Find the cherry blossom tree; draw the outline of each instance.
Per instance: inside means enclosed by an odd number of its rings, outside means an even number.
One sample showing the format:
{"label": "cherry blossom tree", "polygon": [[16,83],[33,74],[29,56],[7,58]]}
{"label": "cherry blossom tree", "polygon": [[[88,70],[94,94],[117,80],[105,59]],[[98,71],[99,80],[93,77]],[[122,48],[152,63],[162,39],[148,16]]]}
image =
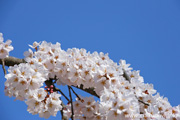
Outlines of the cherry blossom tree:
{"label": "cherry blossom tree", "polygon": [[[60,43],[52,44],[45,41],[39,42],[35,42],[31,45],[29,50],[24,52],[25,59],[21,59],[9,56],[9,52],[14,49],[11,45],[11,39],[4,42],[2,32],[0,35],[0,63],[4,72],[6,80],[4,93],[10,97],[14,96],[16,100],[24,101],[28,105],[27,111],[33,115],[39,114],[39,117],[49,118],[51,116],[56,116],[57,112],[60,111],[63,120],[71,119],[86,120],[180,120],[180,106],[173,107],[168,101],[168,99],[163,97],[154,89],[152,84],[144,83],[144,79],[140,75],[140,71],[133,70],[125,60],[120,60],[118,64],[112,61],[107,54],[94,52],[92,54],[84,49],[73,48],[66,51],[61,49]],[[84,97],[76,93],[75,88],[80,89],[92,95],[91,97]],[[62,92],[60,86],[66,86],[68,87],[69,94],[67,95]],[[73,93],[76,97],[75,101],[73,101],[72,95]],[[60,100],[63,96],[66,100],[66,102]],[[95,101],[94,97],[99,98],[99,101]],[[6,73],[5,65],[9,67]]]}

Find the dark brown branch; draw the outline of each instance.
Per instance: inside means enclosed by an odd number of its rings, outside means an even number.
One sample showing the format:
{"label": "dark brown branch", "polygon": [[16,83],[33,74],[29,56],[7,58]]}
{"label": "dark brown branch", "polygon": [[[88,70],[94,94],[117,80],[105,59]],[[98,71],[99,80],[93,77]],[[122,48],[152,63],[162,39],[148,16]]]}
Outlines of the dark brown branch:
{"label": "dark brown branch", "polygon": [[70,88],[79,100],[81,100],[81,99],[78,94],[74,91],[72,87],[70,87]]}
{"label": "dark brown branch", "polygon": [[63,111],[65,107],[65,106],[62,100],[60,101],[62,101],[61,106],[62,106],[62,110],[60,110],[62,120],[68,120],[66,116],[64,116],[64,112]]}
{"label": "dark brown branch", "polygon": [[82,83],[79,87],[77,86],[73,86],[84,91],[90,94],[99,98],[100,98],[99,95],[98,96],[94,90],[94,88],[83,88],[83,87]]}
{"label": "dark brown branch", "polygon": [[145,105],[149,106],[150,105],[140,100],[138,100],[139,102],[144,104]]}
{"label": "dark brown branch", "polygon": [[59,91],[66,99],[68,102],[70,101],[66,95],[59,89],[55,87],[55,89],[54,87],[55,91]]}
{"label": "dark brown branch", "polygon": [[[23,59],[21,59],[9,56],[10,57],[4,58],[5,67],[6,66],[13,66],[17,64],[23,63],[27,62]],[[0,64],[4,64],[2,62],[2,59],[0,59]]]}
{"label": "dark brown branch", "polygon": [[71,105],[71,113],[72,111],[71,119],[74,120],[74,113],[73,104],[72,97],[71,93],[70,86],[68,86],[69,94]]}

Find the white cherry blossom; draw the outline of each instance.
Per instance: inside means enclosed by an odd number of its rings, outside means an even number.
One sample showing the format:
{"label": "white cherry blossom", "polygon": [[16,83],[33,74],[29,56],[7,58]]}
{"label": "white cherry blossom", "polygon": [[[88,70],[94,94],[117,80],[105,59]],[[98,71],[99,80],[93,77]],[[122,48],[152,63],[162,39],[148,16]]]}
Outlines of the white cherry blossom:
{"label": "white cherry blossom", "polygon": [[[180,106],[172,107],[166,98],[164,98],[157,93],[152,84],[148,84],[144,83],[144,80],[139,71],[132,70],[129,63],[127,65],[125,60],[120,60],[119,65],[109,58],[108,54],[93,52],[92,54],[84,49],[73,48],[66,51],[61,49],[61,44],[57,42],[56,44],[48,43],[45,41],[40,42],[34,42],[33,45],[30,45],[31,49],[24,53],[26,63],[22,63],[8,68],[8,74],[4,76],[7,79],[5,83],[5,89],[4,91],[7,96],[11,97],[13,96],[17,100],[25,101],[28,106],[27,111],[33,115],[37,114],[41,117],[48,118],[51,116],[55,116],[59,111],[63,109],[64,115],[68,118],[70,118],[72,114],[70,100],[63,108],[61,99],[60,101],[61,94],[57,93],[59,89],[54,89],[60,85],[78,86],[82,85],[84,89],[87,88],[92,88],[100,98],[100,101],[95,101],[93,97],[84,97],[79,95],[80,99],[76,99],[73,103],[74,111],[73,117],[76,119],[85,120],[137,120],[141,119],[152,120],[152,119],[159,120],[169,120],[173,119],[180,120]],[[0,32],[0,58],[4,58],[8,56],[13,47],[10,45],[11,41],[3,42],[2,34]],[[43,87],[45,83],[47,86]]]}

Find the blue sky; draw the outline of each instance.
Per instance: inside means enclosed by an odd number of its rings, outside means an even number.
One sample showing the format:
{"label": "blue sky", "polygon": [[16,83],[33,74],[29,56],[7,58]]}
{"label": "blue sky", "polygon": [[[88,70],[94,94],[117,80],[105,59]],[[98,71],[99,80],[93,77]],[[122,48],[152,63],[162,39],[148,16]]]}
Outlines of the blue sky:
{"label": "blue sky", "polygon": [[[23,52],[29,49],[28,44],[31,44],[35,41],[41,41],[45,40],[53,43],[60,42],[64,50],[74,47],[80,48],[84,48],[91,52],[95,51],[109,53],[110,58],[116,62],[117,62],[121,59],[125,59],[135,70],[140,70],[143,77],[144,77],[145,83],[152,83],[157,91],[163,96],[167,97],[173,106],[180,104],[180,86],[179,88],[180,80],[179,76],[180,74],[180,53],[179,55],[180,49],[180,1],[176,0],[127,0],[65,0],[55,0],[51,1],[47,0],[33,0],[29,1],[23,0],[0,0],[0,32],[4,33],[5,40],[10,39],[13,41],[14,50],[9,54],[12,56],[23,58]],[[3,79],[3,73],[0,69],[0,74],[1,78],[0,83],[0,92],[1,120],[11,120],[15,118],[19,120],[44,120],[36,115],[31,115],[26,111],[27,107],[24,102],[18,101],[14,102],[14,98],[10,98],[4,95],[4,85],[5,79]],[[58,113],[57,117],[51,117],[50,120],[60,120],[60,114]]]}

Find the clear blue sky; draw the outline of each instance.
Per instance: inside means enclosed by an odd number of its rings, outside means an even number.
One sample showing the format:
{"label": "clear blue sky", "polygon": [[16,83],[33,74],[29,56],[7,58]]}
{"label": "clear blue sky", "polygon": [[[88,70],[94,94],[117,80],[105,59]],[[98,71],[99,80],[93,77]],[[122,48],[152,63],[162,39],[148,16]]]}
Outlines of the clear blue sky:
{"label": "clear blue sky", "polygon": [[[61,42],[63,50],[64,49],[75,47],[80,48],[84,48],[91,52],[95,51],[109,53],[111,59],[117,62],[121,59],[125,59],[136,70],[140,70],[143,77],[144,77],[145,83],[152,83],[157,91],[163,96],[167,97],[173,106],[180,104],[179,83],[180,85],[180,34],[180,0],[108,0],[32,0],[0,0],[0,32],[4,33],[5,40],[10,39],[13,41],[14,50],[9,54],[16,57],[23,58],[23,52],[29,49],[28,44],[31,44],[35,41],[41,41],[45,40],[52,43]],[[22,120],[44,120],[36,115],[35,116],[30,114],[26,111],[27,107],[24,102],[19,101],[13,102],[14,98],[10,98],[4,95],[4,83],[5,81],[2,70],[0,70],[0,105],[1,109],[0,116],[0,120],[11,120],[15,119]],[[61,120],[59,112],[57,117],[51,117],[50,120]]]}

